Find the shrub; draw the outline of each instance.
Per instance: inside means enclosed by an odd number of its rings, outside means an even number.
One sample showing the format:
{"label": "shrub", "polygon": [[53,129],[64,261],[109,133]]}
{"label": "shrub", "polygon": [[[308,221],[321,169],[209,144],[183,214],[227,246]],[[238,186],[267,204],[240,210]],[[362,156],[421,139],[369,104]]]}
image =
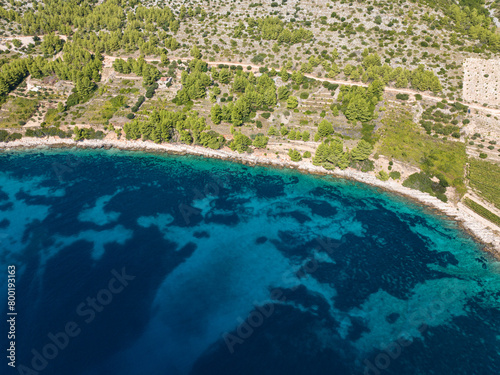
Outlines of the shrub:
{"label": "shrub", "polygon": [[335,84],[325,81],[321,85],[330,91],[336,91],[339,85],[337,84]]}
{"label": "shrub", "polygon": [[403,182],[403,186],[418,190],[424,192],[426,192],[432,195],[445,202],[448,200],[445,194],[446,190],[447,183],[443,176],[437,176],[442,178],[439,183],[437,183],[431,180],[431,176],[423,171],[419,173],[415,173],[411,175]]}
{"label": "shrub", "polygon": [[400,100],[407,100],[409,99],[409,95],[408,94],[404,94],[398,93],[397,95],[396,93],[396,98]]}
{"label": "shrub", "polygon": [[389,179],[389,175],[383,170],[381,170],[378,175],[377,178],[381,180],[382,181],[387,181]]}
{"label": "shrub", "polygon": [[129,113],[125,116],[129,119],[133,119],[135,118],[135,114],[131,112],[132,113]]}
{"label": "shrub", "polygon": [[300,98],[304,100],[307,99],[308,99],[309,95],[309,93],[305,92],[301,92],[300,94]]}
{"label": "shrub", "polygon": [[150,86],[148,88],[145,95],[148,99],[152,98],[155,92],[155,91],[158,87],[158,83],[155,82]]}
{"label": "shrub", "polygon": [[303,158],[309,158],[311,157],[311,153],[309,151],[305,151],[303,155]]}
{"label": "shrub", "polygon": [[415,97],[416,100],[422,100],[422,95],[420,94],[416,94]]}
{"label": "shrub", "polygon": [[479,156],[479,158],[484,159],[486,159],[487,158],[487,154],[485,153],[480,153]]}
{"label": "shrub", "polygon": [[265,54],[260,53],[252,58],[251,61],[254,64],[259,64],[263,63],[266,56]]}
{"label": "shrub", "polygon": [[22,138],[22,134],[18,133],[14,133],[10,134],[5,130],[0,130],[0,142],[5,142],[14,141]]}
{"label": "shrub", "polygon": [[269,119],[271,115],[269,112],[263,112],[261,116],[266,119]]}
{"label": "shrub", "polygon": [[145,97],[140,95],[137,101],[133,107],[131,109],[132,112],[137,112],[140,107],[145,100]]}
{"label": "shrub", "polygon": [[401,173],[397,171],[392,171],[389,173],[389,177],[392,179],[397,180],[401,178]]}

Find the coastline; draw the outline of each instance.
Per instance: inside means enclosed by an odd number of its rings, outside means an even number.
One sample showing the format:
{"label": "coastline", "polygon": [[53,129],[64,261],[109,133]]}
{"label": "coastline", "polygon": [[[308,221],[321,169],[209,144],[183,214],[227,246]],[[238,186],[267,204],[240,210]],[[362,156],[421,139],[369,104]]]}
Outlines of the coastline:
{"label": "coastline", "polygon": [[500,234],[496,234],[495,230],[500,233],[500,228],[482,218],[461,203],[455,204],[443,202],[437,198],[425,193],[405,187],[400,183],[394,180],[380,181],[372,171],[367,173],[349,168],[345,170],[338,169],[329,171],[321,167],[313,165],[310,159],[297,162],[292,162],[288,160],[273,158],[267,156],[233,152],[229,149],[215,150],[199,146],[193,146],[182,144],[157,144],[151,141],[107,140],[91,140],[75,141],[71,139],[47,138],[23,138],[23,139],[5,143],[0,143],[0,151],[6,150],[42,148],[55,148],[72,147],[96,149],[101,148],[108,149],[113,148],[131,151],[158,152],[181,155],[186,154],[243,163],[249,165],[260,165],[281,168],[292,168],[304,173],[323,175],[329,175],[340,178],[349,179],[370,185],[403,196],[427,207],[435,210],[453,220],[457,221],[461,228],[483,245],[484,250],[500,260]]}

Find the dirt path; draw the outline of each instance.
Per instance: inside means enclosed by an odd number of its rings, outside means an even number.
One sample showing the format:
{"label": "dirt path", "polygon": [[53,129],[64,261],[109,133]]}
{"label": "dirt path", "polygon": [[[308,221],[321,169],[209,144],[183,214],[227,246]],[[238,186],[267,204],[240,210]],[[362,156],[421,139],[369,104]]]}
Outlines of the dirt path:
{"label": "dirt path", "polygon": [[[317,77],[311,74],[304,74],[305,77],[324,82],[328,82],[341,85],[368,87],[368,84],[361,82],[357,82],[351,81],[330,79],[330,78]],[[410,89],[402,89],[390,87],[385,87],[383,91],[401,93],[412,95],[420,94],[424,98],[434,101],[441,101],[442,98]],[[222,64],[230,66],[250,66],[254,72],[265,66],[260,65],[248,64],[236,62],[222,61],[206,62],[210,66]],[[464,102],[458,102],[460,103],[469,106],[467,107],[495,114],[500,114],[500,109],[496,109],[484,107],[481,105]],[[103,54],[105,65],[111,67],[113,61],[119,58],[128,58],[126,57],[117,57]],[[183,57],[175,57],[173,56],[168,58],[171,60],[178,60],[185,61],[190,60],[193,58]],[[161,58],[145,58],[145,61],[151,62],[156,61],[161,61]],[[67,41],[67,36],[65,35],[58,34],[63,40]],[[31,37],[25,37],[23,38],[33,38]],[[289,74],[293,71],[289,70]]]}
{"label": "dirt path", "polygon": [[[307,73],[303,76],[322,82],[329,82],[335,84],[351,86],[357,86],[368,87],[368,84],[362,82],[356,81],[338,80],[329,78],[319,77]],[[424,98],[438,102],[443,100],[439,97],[410,89],[403,89],[385,86],[383,91],[387,92],[402,93],[412,95],[420,94]],[[260,65],[240,63],[239,62],[221,61],[209,61],[206,63],[210,66],[224,65],[233,66],[250,66],[254,72],[265,66]],[[496,109],[484,107],[481,105],[464,102],[458,102],[460,103],[474,109],[495,114],[500,114],[500,109]],[[107,55],[103,55],[104,59],[104,67],[111,67],[114,61],[119,58],[128,58],[126,57],[119,57]],[[192,58],[184,57],[178,57],[170,56],[169,60],[178,60],[185,61],[192,60]],[[150,62],[161,61],[161,58],[145,58],[145,61]],[[291,73],[294,72],[290,70],[287,72]]]}
{"label": "dirt path", "polygon": [[[303,75],[308,78],[323,82],[329,82],[335,84],[351,86],[357,86],[368,87],[368,84],[356,81],[338,80],[329,78],[319,77],[307,73]],[[402,93],[412,95],[420,94],[424,98],[438,102],[443,100],[442,98],[415,90],[409,89],[403,89],[385,86],[383,91],[387,92]],[[207,62],[209,66],[213,66],[221,64],[231,66],[248,66],[252,67],[252,71],[256,71],[265,66],[258,65],[239,63],[224,61],[216,61],[212,62]],[[471,108],[495,114],[500,114],[500,109],[496,109],[484,107],[481,105],[464,102],[458,102]],[[183,61],[192,60],[189,58],[179,58],[171,57],[170,60],[179,60]],[[161,61],[158,59],[146,59],[146,61]],[[290,70],[287,72],[291,73],[294,71]]]}

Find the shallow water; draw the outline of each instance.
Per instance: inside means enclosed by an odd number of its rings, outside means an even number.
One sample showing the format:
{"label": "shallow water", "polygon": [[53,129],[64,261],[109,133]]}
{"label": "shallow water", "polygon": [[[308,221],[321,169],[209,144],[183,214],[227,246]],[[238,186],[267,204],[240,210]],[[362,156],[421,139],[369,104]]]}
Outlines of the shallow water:
{"label": "shallow water", "polygon": [[[490,374],[500,373],[500,265],[453,222],[404,199],[362,184],[325,177],[302,175],[294,171],[248,167],[230,162],[117,151],[14,151],[0,154],[0,261],[2,269],[13,263],[17,268],[16,369],[9,372],[67,375],[132,374]],[[7,290],[5,277],[0,286]]]}

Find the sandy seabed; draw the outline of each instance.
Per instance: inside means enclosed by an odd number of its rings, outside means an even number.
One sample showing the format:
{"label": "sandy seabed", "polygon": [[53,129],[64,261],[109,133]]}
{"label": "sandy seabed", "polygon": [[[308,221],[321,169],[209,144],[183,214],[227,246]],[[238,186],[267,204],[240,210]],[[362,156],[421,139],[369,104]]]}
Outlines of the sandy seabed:
{"label": "sandy seabed", "polygon": [[274,154],[267,156],[263,154],[251,154],[234,152],[227,148],[220,150],[214,150],[204,147],[170,143],[160,144],[148,141],[110,140],[93,140],[75,141],[71,139],[52,138],[26,138],[6,143],[0,143],[0,150],[6,150],[30,148],[59,147],[102,148],[112,148],[150,152],[165,152],[173,154],[187,154],[205,157],[235,161],[251,165],[265,165],[283,168],[293,168],[303,172],[315,174],[332,175],[336,177],[350,179],[371,185],[403,195],[434,209],[459,222],[464,229],[485,245],[485,250],[493,254],[496,258],[500,259],[500,228],[475,213],[461,203],[456,204],[446,203],[426,193],[404,187],[401,183],[393,180],[381,181],[376,177],[374,172],[365,173],[349,168],[345,170],[336,169],[329,172],[321,167],[313,165],[310,160],[303,160],[299,162],[276,158]]}

